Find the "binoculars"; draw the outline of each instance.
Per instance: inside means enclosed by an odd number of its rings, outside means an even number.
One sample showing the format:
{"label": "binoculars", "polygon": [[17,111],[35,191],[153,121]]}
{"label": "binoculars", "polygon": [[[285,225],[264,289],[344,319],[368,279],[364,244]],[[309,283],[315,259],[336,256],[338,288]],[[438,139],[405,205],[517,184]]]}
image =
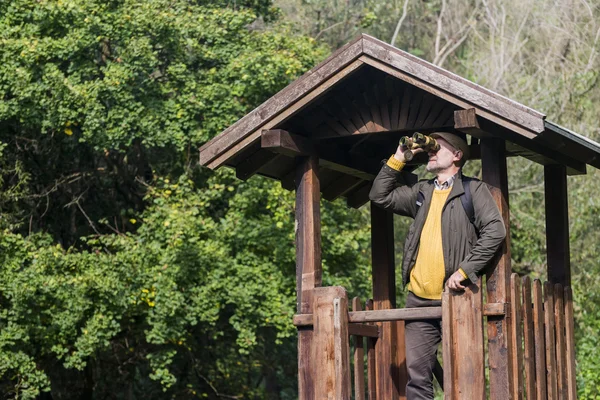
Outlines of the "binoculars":
{"label": "binoculars", "polygon": [[403,147],[408,148],[402,153],[406,161],[410,161],[413,159],[414,153],[411,151],[415,149],[422,148],[426,152],[431,151],[435,151],[439,150],[440,146],[435,139],[421,133],[415,132],[412,137],[404,136],[401,138],[399,143]]}

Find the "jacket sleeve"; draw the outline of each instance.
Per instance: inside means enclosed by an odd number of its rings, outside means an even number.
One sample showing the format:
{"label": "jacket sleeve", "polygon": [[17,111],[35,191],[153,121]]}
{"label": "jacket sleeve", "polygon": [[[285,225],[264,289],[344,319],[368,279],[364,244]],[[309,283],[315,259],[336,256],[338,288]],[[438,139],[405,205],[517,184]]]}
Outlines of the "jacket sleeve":
{"label": "jacket sleeve", "polygon": [[479,232],[479,238],[465,259],[460,266],[472,282],[476,282],[478,276],[486,266],[488,266],[506,237],[506,229],[500,212],[486,184],[479,182],[479,185],[471,185],[474,211],[475,211],[475,225]]}
{"label": "jacket sleeve", "polygon": [[397,171],[391,168],[387,165],[383,165],[380,171],[374,181],[369,196],[370,200],[378,206],[404,216],[414,217],[416,213],[416,203],[419,184],[408,185],[404,179],[401,171]]}

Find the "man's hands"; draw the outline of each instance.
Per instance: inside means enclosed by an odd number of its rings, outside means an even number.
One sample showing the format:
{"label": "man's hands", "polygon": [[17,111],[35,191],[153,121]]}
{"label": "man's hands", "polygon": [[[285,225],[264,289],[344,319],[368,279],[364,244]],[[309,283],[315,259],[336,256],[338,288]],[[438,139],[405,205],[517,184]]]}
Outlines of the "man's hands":
{"label": "man's hands", "polygon": [[[399,161],[405,163],[407,162],[404,156],[404,152],[409,149],[407,148],[409,147],[403,146],[399,144],[394,155],[394,159],[395,158]],[[417,154],[424,151],[422,148],[418,148],[414,149],[411,149],[412,153]]]}
{"label": "man's hands", "polygon": [[465,279],[462,274],[458,271],[455,271],[446,282],[446,286],[450,289],[454,291],[464,291],[465,287],[460,283],[466,280]]}

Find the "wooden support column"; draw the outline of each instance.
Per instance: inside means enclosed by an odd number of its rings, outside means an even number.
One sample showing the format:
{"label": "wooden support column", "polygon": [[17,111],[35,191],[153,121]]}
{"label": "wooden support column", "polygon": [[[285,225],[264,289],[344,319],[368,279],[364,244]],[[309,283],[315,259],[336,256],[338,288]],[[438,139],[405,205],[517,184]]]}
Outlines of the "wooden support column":
{"label": "wooden support column", "polygon": [[[373,305],[375,310],[384,310],[396,307],[394,241],[393,232],[393,214],[371,204],[372,275],[373,283]],[[376,387],[377,399],[393,400],[405,398],[405,389],[407,377],[404,348],[404,323],[400,321],[378,323],[380,336],[376,343],[375,351],[376,363]]]}
{"label": "wooden support column", "polygon": [[559,283],[565,286],[570,286],[571,277],[570,268],[570,258],[569,235],[567,183],[567,173],[565,165],[548,165],[544,166],[545,188],[546,237],[547,251],[547,269],[548,281],[555,283]]}
{"label": "wooden support column", "polygon": [[[297,309],[299,314],[311,314],[313,310],[313,289],[321,285],[321,277],[322,273],[321,258],[320,204],[320,190],[318,174],[318,157],[311,156],[309,157],[299,157],[296,178],[296,257],[297,299]],[[314,379],[311,362],[312,358],[311,354],[313,338],[312,326],[299,328],[298,335],[298,373],[299,399],[306,400],[314,400]]]}
{"label": "wooden support column", "polygon": [[[491,266],[487,274],[486,286],[488,303],[511,303],[510,286],[511,263],[510,240],[510,231],[507,172],[505,150],[505,144],[503,140],[494,138],[481,138],[482,169],[483,180],[488,184],[505,223],[507,234],[506,239],[502,247],[496,264]],[[505,316],[499,317],[488,317],[488,336],[489,380],[489,399],[505,400],[511,399],[514,392],[512,373],[511,328],[511,320]]]}

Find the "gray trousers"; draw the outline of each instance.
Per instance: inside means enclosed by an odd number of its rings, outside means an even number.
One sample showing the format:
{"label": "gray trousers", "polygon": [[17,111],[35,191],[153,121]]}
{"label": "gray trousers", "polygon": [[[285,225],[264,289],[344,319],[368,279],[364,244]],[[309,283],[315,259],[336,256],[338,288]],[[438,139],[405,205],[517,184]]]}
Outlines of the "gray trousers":
{"label": "gray trousers", "polygon": [[[442,338],[441,323],[441,319],[431,319],[427,320],[414,320],[405,322],[405,332],[406,362],[408,373],[408,381],[406,389],[407,400],[419,400],[424,399],[431,400],[434,398],[433,381],[433,370],[437,355],[438,346]],[[432,300],[421,298],[409,292],[406,302],[406,308],[421,307],[434,307],[441,306],[441,300]]]}

